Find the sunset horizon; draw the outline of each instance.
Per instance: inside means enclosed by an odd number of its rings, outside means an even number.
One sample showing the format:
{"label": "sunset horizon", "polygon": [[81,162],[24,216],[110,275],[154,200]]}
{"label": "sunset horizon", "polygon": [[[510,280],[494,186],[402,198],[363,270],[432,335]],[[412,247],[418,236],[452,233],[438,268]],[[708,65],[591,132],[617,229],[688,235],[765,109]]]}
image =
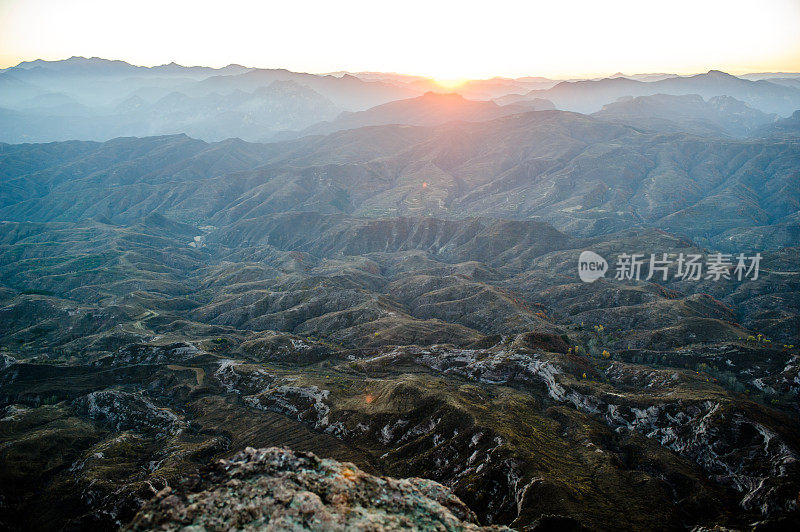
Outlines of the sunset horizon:
{"label": "sunset horizon", "polygon": [[459,2],[426,2],[414,0],[391,12],[360,0],[348,0],[335,4],[309,2],[290,5],[231,0],[224,8],[208,2],[175,1],[166,3],[155,1],[105,3],[92,0],[61,2],[54,0],[0,1],[0,68],[8,68],[23,61],[64,59],[73,55],[124,60],[132,64],[151,66],[171,63],[216,67],[237,64],[261,68],[282,68],[302,72],[370,71],[395,72],[443,79],[540,76],[562,79],[610,75],[617,72],[690,74],[716,69],[735,74],[800,70],[800,32],[795,31],[800,15],[800,3],[790,0],[767,0],[757,5],[746,0],[720,1],[639,2],[620,0],[600,4],[586,0],[524,3],[504,1],[466,6]]}
{"label": "sunset horizon", "polygon": [[[673,75],[684,77],[707,73],[711,71],[719,71],[734,75],[759,74],[763,73],[786,74],[800,73],[800,60],[788,64],[782,69],[752,67],[754,68],[721,68],[713,65],[696,70],[685,70],[659,71],[655,69],[644,71],[627,71],[616,70],[605,72],[589,72],[554,75],[550,76],[536,72],[530,72],[514,76],[497,74],[483,77],[443,77],[415,72],[401,72],[393,70],[336,70],[315,72],[298,70],[294,72],[320,75],[332,75],[372,73],[424,78],[441,83],[444,89],[450,84],[455,87],[468,81],[483,81],[495,79],[519,79],[529,77],[538,77],[560,81],[591,79],[601,79],[619,76]],[[239,66],[256,70],[293,70],[279,65],[251,65],[236,61],[224,64],[186,64],[173,60],[162,63],[136,63],[122,58],[114,57],[88,56],[71,55],[73,56],[47,58],[41,57],[20,60],[0,67],[0,71],[16,67],[26,63],[32,63],[38,60],[50,62],[60,62],[72,59],[96,59],[108,61],[122,61],[136,67],[153,68],[174,65],[188,68],[201,67],[220,69],[231,66]]]}

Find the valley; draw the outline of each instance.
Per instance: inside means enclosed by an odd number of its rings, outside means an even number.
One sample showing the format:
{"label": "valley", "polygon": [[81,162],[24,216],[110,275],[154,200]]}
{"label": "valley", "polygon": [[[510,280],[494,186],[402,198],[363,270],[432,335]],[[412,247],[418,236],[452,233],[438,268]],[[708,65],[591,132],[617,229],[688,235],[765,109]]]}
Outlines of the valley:
{"label": "valley", "polygon": [[[5,129],[0,158],[0,528],[11,530],[140,530],[186,526],[235,527],[242,514],[290,527],[369,526],[479,530],[783,530],[797,525],[800,484],[800,142],[795,125],[800,91],[785,82],[744,79],[714,71],[696,76],[565,81],[530,78],[471,81],[460,95],[431,92],[431,80],[380,73],[313,75],[277,69],[153,67],[77,58],[18,66],[0,73],[0,93],[14,110],[0,112]],[[759,276],[681,277],[673,264],[663,278],[615,279],[613,258],[632,253],[657,256],[761,254]],[[611,272],[591,283],[580,281],[577,258],[587,249],[609,260]],[[116,109],[102,118],[51,92],[80,90],[92,85],[92,98]],[[61,111],[22,110],[31,95]],[[120,79],[132,93],[120,108]],[[37,122],[51,139],[31,133]],[[250,496],[260,504],[240,510]]]}

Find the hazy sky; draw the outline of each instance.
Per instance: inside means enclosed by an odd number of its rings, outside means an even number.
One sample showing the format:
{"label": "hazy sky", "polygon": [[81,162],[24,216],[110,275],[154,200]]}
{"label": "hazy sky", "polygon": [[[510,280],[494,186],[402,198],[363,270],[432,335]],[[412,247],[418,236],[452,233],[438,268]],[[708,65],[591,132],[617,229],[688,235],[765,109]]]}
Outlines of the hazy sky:
{"label": "hazy sky", "polygon": [[425,0],[387,1],[330,0],[326,1],[258,1],[228,0],[223,2],[152,0],[0,0],[0,66],[4,67],[35,58],[60,59],[75,55],[98,56],[150,66],[174,61],[187,65],[222,66],[231,63],[314,72],[377,70],[402,72],[444,78],[539,75],[566,76],[653,72],[699,72],[714,68],[736,73],[759,71],[800,71],[800,0],[579,0],[462,2]]}

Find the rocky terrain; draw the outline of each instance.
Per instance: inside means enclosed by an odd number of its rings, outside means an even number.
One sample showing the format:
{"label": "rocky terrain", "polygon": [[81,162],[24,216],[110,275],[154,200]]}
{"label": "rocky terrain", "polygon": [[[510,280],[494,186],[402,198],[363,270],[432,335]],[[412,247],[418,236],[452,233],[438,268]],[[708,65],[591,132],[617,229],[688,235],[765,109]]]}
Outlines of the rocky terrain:
{"label": "rocky terrain", "polygon": [[[422,476],[444,484],[477,513],[481,522],[525,528],[548,516],[559,516],[560,522],[604,530],[624,512],[627,528],[668,530],[683,526],[742,525],[766,519],[775,524],[794,518],[798,491],[796,406],[755,388],[741,393],[716,364],[735,368],[768,386],[790,384],[786,398],[797,394],[797,356],[780,349],[760,352],[786,368],[780,376],[754,362],[745,348],[730,343],[710,355],[698,349],[659,352],[628,350],[610,357],[560,352],[559,339],[528,334],[509,337],[488,348],[460,349],[450,345],[377,349],[363,355],[331,349],[324,360],[310,363],[303,355],[315,348],[302,339],[288,336],[283,349],[254,349],[251,344],[210,340],[199,344],[133,345],[82,364],[24,362],[7,355],[0,377],[6,405],[1,422],[5,526],[45,528],[65,521],[70,528],[119,526],[131,519],[141,504],[167,486],[177,487],[213,457],[223,456],[249,445],[278,445],[353,462],[365,471],[401,477]],[[30,513],[33,508],[45,504],[48,512]]]}
{"label": "rocky terrain", "polygon": [[379,478],[365,473],[352,464],[344,464],[328,459],[320,459],[310,453],[296,453],[278,448],[258,449],[248,448],[229,460],[220,461],[183,494],[165,487],[141,512],[127,530],[180,530],[198,527],[208,530],[330,530],[387,531],[407,529],[477,531],[482,530],[509,530],[504,527],[480,527],[472,511],[441,485],[428,480],[416,478],[407,479]]}

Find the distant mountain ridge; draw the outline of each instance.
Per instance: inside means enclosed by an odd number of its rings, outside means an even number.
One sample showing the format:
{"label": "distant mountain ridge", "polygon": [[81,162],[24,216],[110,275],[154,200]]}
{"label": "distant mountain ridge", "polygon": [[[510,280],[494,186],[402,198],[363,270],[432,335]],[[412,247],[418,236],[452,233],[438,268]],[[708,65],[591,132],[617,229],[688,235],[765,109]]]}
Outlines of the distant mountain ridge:
{"label": "distant mountain ridge", "polygon": [[240,74],[213,76],[207,78],[188,89],[189,94],[201,95],[215,92],[223,94],[237,89],[248,92],[275,81],[292,81],[305,85],[329,98],[337,105],[345,109],[355,110],[362,109],[390,101],[416,95],[418,91],[379,81],[364,81],[354,76],[347,74],[341,77],[319,75],[293,72],[283,69],[254,69]]}
{"label": "distant mountain ridge", "polygon": [[[394,123],[410,125],[435,125],[455,120],[483,121],[518,112],[556,108],[586,113],[599,111],[622,97],[698,95],[706,99],[728,96],[768,115],[789,116],[800,107],[800,82],[791,77],[752,81],[716,71],[688,77],[668,74],[615,75],[607,79],[561,81],[535,77],[468,80],[453,90],[471,103],[423,96],[430,92],[444,92],[434,79],[371,71],[358,76],[346,72],[324,75],[295,72],[284,69],[261,69],[232,64],[222,68],[186,67],[173,63],[152,67],[135,66],[126,62],[94,58],[74,57],[61,61],[34,60],[0,71],[0,141],[11,142],[63,141],[73,139],[105,141],[118,136],[144,136],[181,133],[211,141],[235,136],[253,142],[293,138],[308,134],[326,134],[337,130]],[[744,136],[764,124],[725,126],[705,111],[693,119],[686,117],[686,104],[673,110],[684,117],[673,130],[699,134]],[[653,127],[655,117],[628,113],[631,120],[639,119]],[[668,101],[659,112],[653,109],[649,113],[670,113]],[[510,93],[532,89],[523,95]]]}
{"label": "distant mountain ridge", "polygon": [[638,81],[622,77],[569,82],[565,81],[548,90],[535,90],[523,95],[510,95],[496,100],[501,104],[513,103],[538,97],[549,99],[560,109],[589,113],[599,111],[604,104],[610,103],[624,96],[645,96],[657,94],[679,95],[697,94],[705,98],[720,96],[731,96],[761,111],[786,116],[800,108],[800,90],[762,80],[754,81],[738,78],[720,71],[712,70],[707,73],[684,77],[673,77],[651,82]]}
{"label": "distant mountain ridge", "polygon": [[538,110],[553,109],[553,105],[545,100],[540,100],[531,105],[516,104],[500,106],[493,102],[468,100],[458,93],[442,93],[429,92],[415,98],[390,102],[359,112],[345,112],[332,121],[320,123],[298,132],[298,136],[334,133],[336,131],[371,126],[397,124],[424,126],[433,126],[455,121],[478,122],[490,120],[508,115]]}
{"label": "distant mountain ridge", "polygon": [[237,64],[232,64],[219,68],[200,66],[183,66],[174,62],[167,64],[150,67],[133,65],[125,61],[104,59],[97,57],[88,58],[79,56],[74,56],[68,59],[51,61],[39,59],[31,61],[25,61],[2,71],[7,72],[32,71],[36,69],[44,69],[72,75],[91,75],[100,76],[104,75],[153,74],[161,75],[168,74],[179,74],[183,76],[193,75],[198,76],[208,76],[216,74],[238,74],[251,69]]}
{"label": "distant mountain ridge", "polygon": [[341,110],[326,98],[308,87],[292,81],[274,81],[270,85],[258,87],[252,92],[237,90],[224,95],[214,93],[197,96],[190,96],[178,91],[172,91],[152,103],[137,95],[131,96],[105,112],[85,107],[63,94],[49,93],[36,97],[40,101],[54,101],[50,106],[31,107],[18,111],[0,109],[0,123],[5,126],[3,140],[17,142],[46,139],[59,141],[73,139],[104,140],[121,136],[145,136],[186,133],[194,137],[215,141],[231,138],[243,138],[253,141],[267,140],[281,130],[297,130],[338,115]]}

